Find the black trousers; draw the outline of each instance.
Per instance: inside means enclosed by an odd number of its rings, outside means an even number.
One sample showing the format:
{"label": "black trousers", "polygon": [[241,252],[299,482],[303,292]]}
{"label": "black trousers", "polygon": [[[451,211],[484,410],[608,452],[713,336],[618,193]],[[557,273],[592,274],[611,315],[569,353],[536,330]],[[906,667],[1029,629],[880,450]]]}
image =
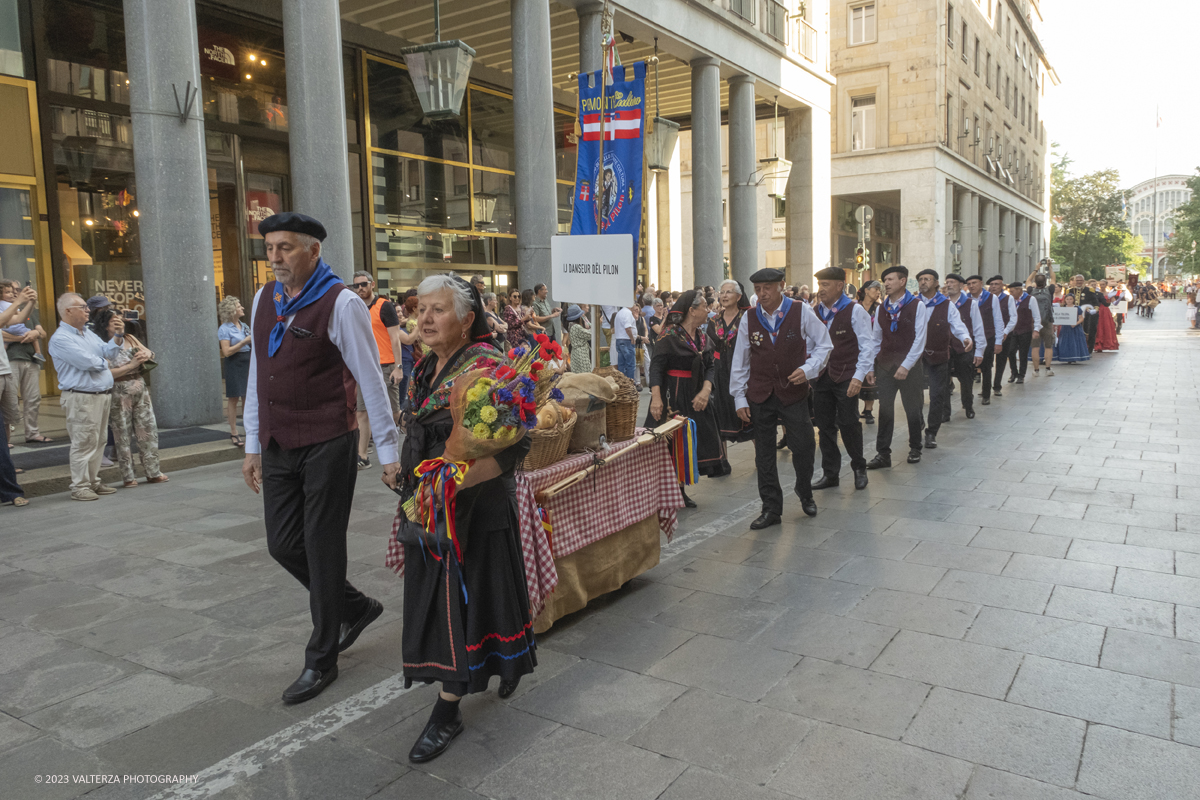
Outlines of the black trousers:
{"label": "black trousers", "polygon": [[[950,363],[950,378],[957,378],[959,382],[962,408],[965,410],[973,408],[974,356],[974,349],[964,353],[952,353]],[[950,408],[953,392],[953,381],[947,381],[946,392],[946,409]],[[990,378],[990,368],[986,376]],[[985,364],[987,360],[985,355]]]}
{"label": "black trousers", "polygon": [[1012,375],[1023,379],[1026,375],[1028,364],[1028,358],[1033,338],[1033,330],[1019,334],[1014,332],[1008,337],[1011,344],[1008,355],[1009,366]]}
{"label": "black trousers", "polygon": [[841,467],[841,451],[838,444],[839,431],[853,470],[865,469],[866,461],[863,454],[863,441],[862,428],[858,415],[858,397],[848,397],[849,380],[837,384],[825,373],[813,384],[811,396],[813,400],[816,425],[819,431],[822,468],[824,474],[832,478],[837,478]]}
{"label": "black trousers", "polygon": [[982,397],[985,399],[991,399],[993,371],[996,360],[1001,356],[995,352],[995,343],[994,339],[988,339],[984,350],[983,359],[981,363],[980,368],[982,379]]}
{"label": "black trousers", "polygon": [[755,459],[759,492],[763,513],[783,514],[783,494],[778,475],[777,463],[776,432],[778,424],[784,424],[787,443],[792,455],[792,463],[796,474],[795,491],[802,498],[812,497],[811,488],[815,450],[815,441],[808,403],[803,401],[784,406],[773,393],[763,404],[750,402],[755,448]]}
{"label": "black trousers", "polygon": [[928,417],[925,427],[930,434],[936,435],[948,410],[948,406],[950,379],[950,360],[937,364],[923,364],[930,397]]}
{"label": "black trousers", "polygon": [[347,529],[357,474],[357,430],[327,441],[294,449],[282,449],[273,439],[262,454],[264,508],[268,548],[272,557],[309,590],[313,632],[305,651],[305,668],[329,671],[337,662],[340,628],[344,619],[357,620],[368,609],[368,598],[347,581]]}
{"label": "black trousers", "polygon": [[921,362],[919,360],[903,381],[898,381],[894,378],[895,368],[876,370],[878,428],[877,433],[877,453],[890,457],[895,418],[895,398],[899,392],[908,425],[910,451],[920,452],[922,448],[922,434],[924,426],[922,415],[924,400],[924,379]]}
{"label": "black trousers", "polygon": [[1098,315],[1094,314],[1084,314],[1082,323],[1087,340],[1088,350],[1089,354],[1094,351],[1096,338],[1098,329]]}
{"label": "black trousers", "polygon": [[1009,364],[1011,357],[1015,339],[1015,335],[1010,333],[1004,340],[1000,353],[996,354],[993,387],[993,391],[1001,391],[1005,366]]}

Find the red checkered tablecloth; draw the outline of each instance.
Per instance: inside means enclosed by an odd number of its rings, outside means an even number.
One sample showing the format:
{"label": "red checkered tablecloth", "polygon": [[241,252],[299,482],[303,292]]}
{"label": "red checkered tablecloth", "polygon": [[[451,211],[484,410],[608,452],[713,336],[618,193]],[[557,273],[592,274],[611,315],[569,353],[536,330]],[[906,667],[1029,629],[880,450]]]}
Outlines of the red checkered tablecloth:
{"label": "red checkered tablecloth", "polygon": [[[611,464],[601,466],[583,481],[552,497],[545,505],[552,526],[551,547],[555,558],[561,558],[658,513],[660,528],[670,541],[677,526],[676,510],[684,506],[669,439],[661,442],[643,445]],[[522,484],[528,486],[530,501],[536,493],[589,466],[594,459],[591,453],[568,458],[544,469],[517,475],[519,498]],[[632,440],[614,445],[612,451],[619,451],[634,444]]]}

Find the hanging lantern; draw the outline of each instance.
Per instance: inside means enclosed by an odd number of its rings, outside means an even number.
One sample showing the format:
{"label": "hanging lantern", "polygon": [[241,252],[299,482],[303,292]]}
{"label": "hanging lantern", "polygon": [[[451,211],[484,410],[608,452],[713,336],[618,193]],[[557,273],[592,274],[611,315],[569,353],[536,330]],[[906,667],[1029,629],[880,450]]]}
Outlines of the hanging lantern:
{"label": "hanging lantern", "polygon": [[769,197],[786,198],[786,187],[790,174],[792,163],[785,158],[774,156],[759,160],[761,168],[765,174],[764,179],[767,184]]}
{"label": "hanging lantern", "polygon": [[493,224],[498,195],[484,192],[476,192],[474,196],[474,208],[475,220],[477,225],[488,225]]}
{"label": "hanging lantern", "polygon": [[681,126],[670,119],[654,117],[652,127],[647,133],[645,139],[645,149],[648,168],[655,171],[668,171],[675,149]]}
{"label": "hanging lantern", "polygon": [[401,51],[413,82],[424,115],[432,119],[445,119],[459,115],[475,53],[473,49],[460,40],[438,42],[406,48]]}

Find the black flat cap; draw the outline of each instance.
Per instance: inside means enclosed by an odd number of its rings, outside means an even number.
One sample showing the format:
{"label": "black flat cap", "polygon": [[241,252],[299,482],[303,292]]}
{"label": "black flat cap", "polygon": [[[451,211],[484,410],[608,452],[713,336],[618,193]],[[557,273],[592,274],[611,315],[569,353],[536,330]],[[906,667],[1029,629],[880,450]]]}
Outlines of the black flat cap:
{"label": "black flat cap", "polygon": [[815,279],[822,280],[845,281],[845,273],[841,268],[833,267],[827,267],[815,273]]}
{"label": "black flat cap", "polygon": [[902,265],[897,265],[885,269],[880,277],[882,279],[893,273],[899,273],[907,278],[909,274],[908,268]]}
{"label": "black flat cap", "polygon": [[996,281],[1000,281],[1003,282],[1003,276],[998,274],[986,280],[989,284]]}
{"label": "black flat cap", "polygon": [[957,281],[960,283],[965,283],[966,281],[962,276],[956,273],[950,273],[945,276],[945,279],[947,281],[952,279]]}
{"label": "black flat cap", "polygon": [[982,282],[983,280],[981,275],[976,274],[970,276],[966,279],[967,281],[974,280],[979,280]]}
{"label": "black flat cap", "polygon": [[916,277],[919,278],[925,275],[931,275],[936,281],[940,277],[938,272],[932,269],[924,269],[917,273]]}
{"label": "black flat cap", "polygon": [[751,283],[776,283],[785,281],[786,275],[784,271],[776,268],[765,268],[757,271],[749,277]]}
{"label": "black flat cap", "polygon": [[1018,282],[1009,283],[1007,288],[1011,289],[1014,288],[1024,288],[1024,284],[1018,281]]}
{"label": "black flat cap", "polygon": [[320,241],[324,241],[328,235],[322,223],[313,217],[294,212],[285,212],[267,217],[258,224],[258,232],[264,236],[270,232],[283,231],[288,231],[311,236]]}

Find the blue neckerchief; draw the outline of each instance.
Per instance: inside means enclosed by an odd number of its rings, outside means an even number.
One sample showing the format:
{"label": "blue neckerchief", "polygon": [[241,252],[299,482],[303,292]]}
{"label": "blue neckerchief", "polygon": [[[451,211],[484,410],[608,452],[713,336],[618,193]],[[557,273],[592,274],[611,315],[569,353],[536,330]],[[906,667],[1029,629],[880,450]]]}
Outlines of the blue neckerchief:
{"label": "blue neckerchief", "polygon": [[332,287],[343,282],[323,260],[319,259],[316,269],[308,280],[300,293],[294,298],[287,298],[281,283],[275,282],[273,299],[276,311],[276,324],[271,330],[268,346],[268,357],[273,356],[281,345],[287,329],[287,318],[319,299]]}
{"label": "blue neckerchief", "polygon": [[902,311],[909,303],[915,299],[914,295],[910,292],[906,290],[904,295],[899,302],[893,309],[893,304],[889,297],[885,296],[883,306],[890,319],[890,332],[895,333],[898,327],[899,317]]}
{"label": "blue neckerchief", "polygon": [[818,303],[816,309],[818,315],[822,322],[826,324],[827,328],[831,327],[835,315],[852,302],[849,297],[843,294],[839,296],[832,309],[827,313],[825,303]]}
{"label": "blue neckerchief", "polygon": [[934,296],[934,297],[925,302],[927,307],[932,309],[944,302],[948,301],[947,297],[938,291]]}
{"label": "blue neckerchief", "polygon": [[[780,307],[769,318],[765,312],[761,303],[755,306],[756,312],[760,322],[770,335],[773,345],[776,340],[779,326],[790,310],[792,303],[792,298],[785,295],[782,299]],[[774,319],[777,314],[780,317],[778,322]]]}
{"label": "blue neckerchief", "polygon": [[959,300],[955,301],[956,308],[960,310],[966,306],[971,300],[969,293],[963,291],[960,295]]}

